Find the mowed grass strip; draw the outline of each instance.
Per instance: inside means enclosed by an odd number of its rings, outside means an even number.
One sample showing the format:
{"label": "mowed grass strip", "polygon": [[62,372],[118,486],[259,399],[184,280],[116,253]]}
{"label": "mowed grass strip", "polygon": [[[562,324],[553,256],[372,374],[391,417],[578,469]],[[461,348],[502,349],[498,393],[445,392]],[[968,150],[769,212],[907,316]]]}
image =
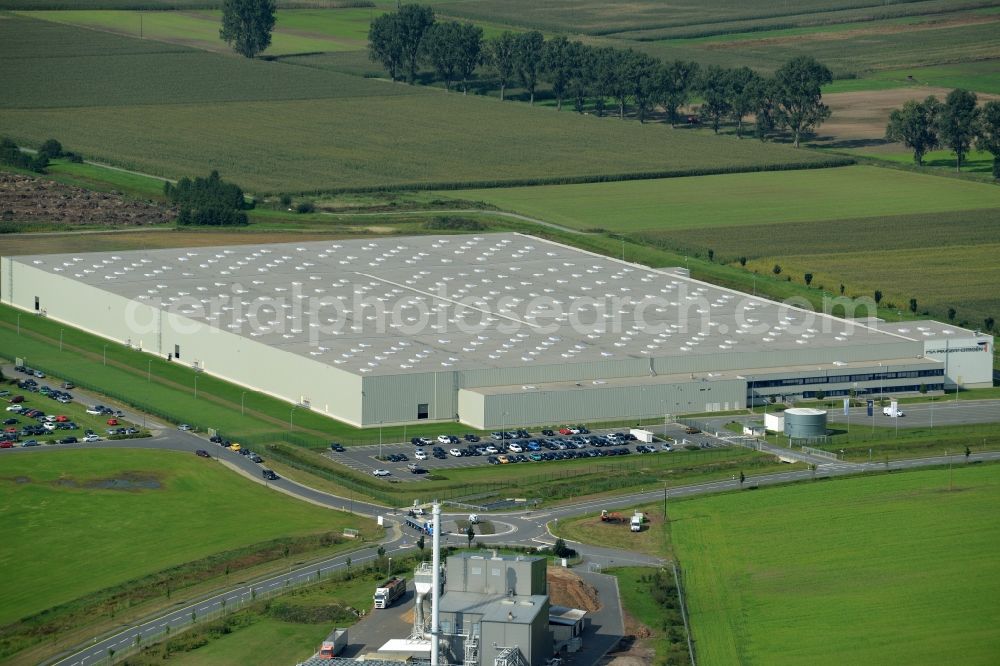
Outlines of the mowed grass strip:
{"label": "mowed grass strip", "polygon": [[0,496],[5,509],[0,519],[5,537],[5,558],[16,565],[16,574],[2,577],[0,591],[6,601],[0,611],[0,624],[5,624],[35,612],[130,579],[220,551],[283,536],[294,536],[360,526],[357,518],[304,503],[274,492],[230,472],[216,462],[179,452],[93,449],[36,452],[6,455],[0,480]]}
{"label": "mowed grass strip", "polygon": [[[1000,207],[1000,187],[867,166],[853,166],[833,169],[733,174],[625,182],[458,191],[453,195],[468,200],[479,200],[507,209],[578,229],[602,228],[610,231],[675,230],[813,221]],[[795,227],[789,226],[786,233],[796,235]],[[830,227],[830,234],[837,234],[836,227]]]}
{"label": "mowed grass strip", "polygon": [[[420,95],[226,104],[193,104],[158,106],[110,106],[72,109],[9,109],[0,118],[0,132],[30,145],[57,134],[64,144],[95,159],[167,177],[218,170],[226,177],[256,191],[300,191],[420,185],[430,187],[453,183],[502,182],[580,177],[596,178],[696,170],[743,170],[825,162],[827,156],[768,144],[670,130],[664,127],[543,110],[487,98],[438,93]],[[294,71],[315,71],[287,66]]]}

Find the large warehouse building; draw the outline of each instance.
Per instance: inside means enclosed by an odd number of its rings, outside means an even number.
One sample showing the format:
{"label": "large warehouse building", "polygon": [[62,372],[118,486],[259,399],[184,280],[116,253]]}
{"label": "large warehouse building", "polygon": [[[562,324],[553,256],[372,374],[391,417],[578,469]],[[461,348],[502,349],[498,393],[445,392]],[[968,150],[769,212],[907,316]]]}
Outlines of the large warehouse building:
{"label": "large warehouse building", "polygon": [[195,368],[358,426],[424,421],[459,421],[481,428],[725,410],[768,398],[880,393],[992,385],[992,337],[937,322],[891,324],[834,318],[690,279],[682,269],[653,270],[522,234],[506,234],[396,237],[383,239],[7,257],[0,264],[1,301]]}

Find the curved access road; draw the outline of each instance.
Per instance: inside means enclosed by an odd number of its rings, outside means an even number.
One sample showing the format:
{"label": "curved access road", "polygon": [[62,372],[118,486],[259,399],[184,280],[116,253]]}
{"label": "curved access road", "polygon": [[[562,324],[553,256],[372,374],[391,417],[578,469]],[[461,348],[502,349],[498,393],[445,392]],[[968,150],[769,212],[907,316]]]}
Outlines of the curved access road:
{"label": "curved access road", "polygon": [[[354,551],[292,568],[286,572],[250,582],[201,598],[157,616],[145,618],[114,633],[51,658],[43,663],[64,666],[85,666],[98,663],[112,651],[118,652],[130,646],[161,637],[165,629],[179,630],[198,619],[227,607],[232,608],[287,587],[315,580],[346,566],[348,558],[354,565],[377,558],[376,548],[381,545],[389,556],[415,548],[418,534],[400,525],[398,509],[336,496],[283,478],[266,482],[260,475],[261,466],[236,453],[209,443],[197,434],[163,429],[157,437],[141,440],[103,441],[82,446],[98,448],[132,448],[185,451],[208,450],[216,460],[234,471],[270,488],[318,505],[371,517],[382,516],[389,532],[381,543],[364,546]],[[783,484],[811,479],[989,461],[1000,461],[1000,452],[983,452],[966,458],[963,454],[877,463],[828,462],[817,465],[815,470],[795,470],[747,477],[743,483],[733,479],[630,493],[610,498],[593,499],[550,508],[490,514],[503,528],[497,535],[477,535],[478,542],[531,546],[551,545],[555,540],[548,528],[551,523],[606,509],[614,510],[686,497]],[[574,545],[585,562],[603,566],[622,564],[657,566],[664,562],[656,558],[623,550],[609,549],[580,543]],[[443,514],[442,543],[455,546],[466,545],[465,533],[447,532],[447,526],[467,514]],[[80,446],[81,444],[4,450],[2,455],[33,455],[49,450]]]}

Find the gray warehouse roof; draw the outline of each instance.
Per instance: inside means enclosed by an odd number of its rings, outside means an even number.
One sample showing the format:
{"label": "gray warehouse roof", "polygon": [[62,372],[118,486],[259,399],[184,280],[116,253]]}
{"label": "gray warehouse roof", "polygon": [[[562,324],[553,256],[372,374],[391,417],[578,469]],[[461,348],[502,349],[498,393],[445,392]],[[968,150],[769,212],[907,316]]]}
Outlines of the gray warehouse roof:
{"label": "gray warehouse roof", "polygon": [[868,326],[802,310],[684,277],[681,271],[650,269],[518,233],[473,235],[397,237],[381,239],[26,256],[14,260],[104,289],[357,374],[390,374],[637,358],[864,345],[918,337],[915,333]]}

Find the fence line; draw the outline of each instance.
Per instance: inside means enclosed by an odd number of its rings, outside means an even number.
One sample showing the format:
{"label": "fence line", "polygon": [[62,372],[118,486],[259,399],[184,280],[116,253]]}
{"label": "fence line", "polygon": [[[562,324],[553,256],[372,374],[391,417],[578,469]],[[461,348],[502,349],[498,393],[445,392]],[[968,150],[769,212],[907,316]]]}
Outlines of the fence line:
{"label": "fence line", "polygon": [[671,560],[671,566],[678,591],[681,612],[684,625],[691,666],[696,666],[696,659],[694,646],[686,607],[686,603],[683,590],[682,573],[678,571],[678,567],[675,560]]}

